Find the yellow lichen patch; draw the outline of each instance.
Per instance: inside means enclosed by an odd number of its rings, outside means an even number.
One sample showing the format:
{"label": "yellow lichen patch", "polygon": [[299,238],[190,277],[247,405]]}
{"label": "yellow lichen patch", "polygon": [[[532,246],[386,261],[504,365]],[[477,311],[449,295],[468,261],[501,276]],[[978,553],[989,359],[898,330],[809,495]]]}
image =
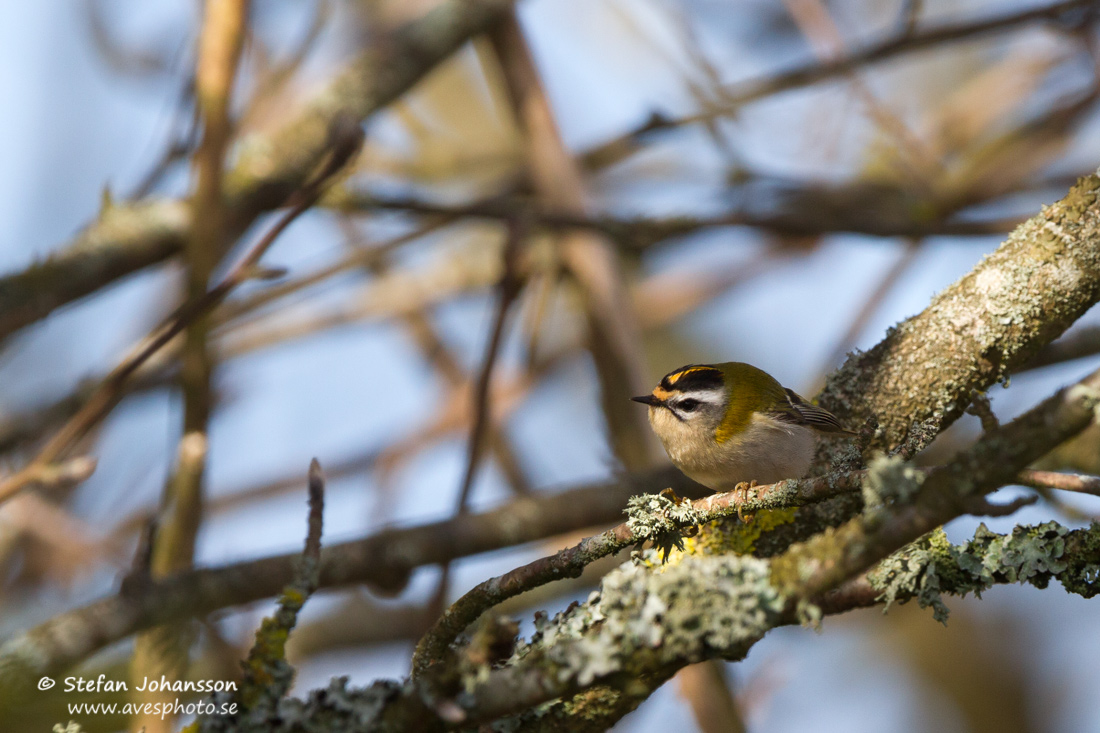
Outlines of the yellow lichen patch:
{"label": "yellow lichen patch", "polygon": [[797,507],[765,510],[756,513],[751,522],[734,524],[720,520],[704,526],[697,537],[691,538],[690,549],[685,539],[685,552],[709,554],[726,554],[749,555],[756,550],[755,544],[762,534],[795,521]]}

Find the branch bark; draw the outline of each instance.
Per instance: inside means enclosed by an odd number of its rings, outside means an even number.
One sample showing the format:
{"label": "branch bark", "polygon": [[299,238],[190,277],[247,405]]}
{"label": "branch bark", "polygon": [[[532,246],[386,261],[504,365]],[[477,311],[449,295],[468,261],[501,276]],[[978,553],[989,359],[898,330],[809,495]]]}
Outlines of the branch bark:
{"label": "branch bark", "polygon": [[819,403],[854,425],[876,416],[880,426],[879,446],[898,446],[912,425],[931,421],[938,433],[961,415],[970,402],[972,391],[982,391],[1018,370],[1100,299],[1100,178],[1094,175],[1080,179],[1065,197],[1015,229],[1006,242],[961,279],[935,297],[924,311],[890,329],[884,340],[868,351],[854,353],[828,380]]}

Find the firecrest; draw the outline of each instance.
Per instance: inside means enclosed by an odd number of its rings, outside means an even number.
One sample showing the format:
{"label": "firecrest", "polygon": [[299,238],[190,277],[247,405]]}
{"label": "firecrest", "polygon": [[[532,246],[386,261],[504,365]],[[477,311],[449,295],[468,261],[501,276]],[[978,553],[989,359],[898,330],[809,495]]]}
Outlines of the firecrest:
{"label": "firecrest", "polygon": [[765,484],[803,476],[810,467],[815,445],[815,431],[853,434],[844,429],[832,413],[809,403],[762,370],[745,363],[725,363],[683,366],[666,375],[651,394],[631,399],[649,406],[648,419],[671,460],[685,475],[715,491],[729,491],[749,482]]}

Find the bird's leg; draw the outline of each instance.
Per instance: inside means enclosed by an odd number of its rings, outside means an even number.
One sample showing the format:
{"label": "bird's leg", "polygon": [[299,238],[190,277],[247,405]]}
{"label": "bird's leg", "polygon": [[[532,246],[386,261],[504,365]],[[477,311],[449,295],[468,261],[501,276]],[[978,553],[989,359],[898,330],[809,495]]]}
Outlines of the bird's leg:
{"label": "bird's leg", "polygon": [[754,516],[753,514],[744,515],[743,510],[743,505],[748,499],[748,490],[755,488],[758,485],[756,479],[748,483],[744,482],[740,482],[733,488],[734,498],[737,505],[737,513],[738,517],[742,522],[747,523],[751,522]]}
{"label": "bird's leg", "polygon": [[670,487],[659,492],[659,495],[677,505],[681,505],[687,500],[677,495],[673,489]]}

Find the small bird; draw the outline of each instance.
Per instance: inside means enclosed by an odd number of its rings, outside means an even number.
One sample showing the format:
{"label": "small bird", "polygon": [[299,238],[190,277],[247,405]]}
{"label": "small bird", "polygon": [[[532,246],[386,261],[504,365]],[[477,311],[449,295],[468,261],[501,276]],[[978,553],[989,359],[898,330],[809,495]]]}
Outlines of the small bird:
{"label": "small bird", "polygon": [[649,406],[648,417],[652,428],[662,443],[671,461],[688,477],[717,492],[742,489],[749,485],[773,483],[785,479],[802,477],[810,467],[815,445],[815,431],[850,434],[833,414],[806,401],[762,370],[745,363],[727,362],[718,364],[686,365],[667,374],[651,394],[631,398]]}

